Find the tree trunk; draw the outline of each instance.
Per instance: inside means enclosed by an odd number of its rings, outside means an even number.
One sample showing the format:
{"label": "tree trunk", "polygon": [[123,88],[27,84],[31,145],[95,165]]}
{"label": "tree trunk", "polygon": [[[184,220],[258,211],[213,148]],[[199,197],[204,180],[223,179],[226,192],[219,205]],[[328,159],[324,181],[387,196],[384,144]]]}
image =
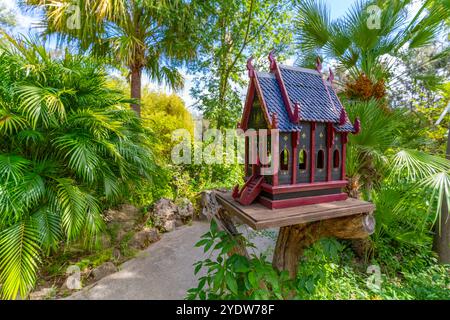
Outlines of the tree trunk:
{"label": "tree trunk", "polygon": [[245,245],[244,240],[236,228],[231,218],[218,202],[216,200],[214,191],[204,191],[201,195],[202,214],[210,221],[214,219],[217,224],[219,229],[227,232],[230,236],[236,240],[237,245],[229,251],[229,256],[234,254],[238,254],[249,258],[249,255]]}
{"label": "tree trunk", "polygon": [[[373,247],[372,242],[370,238],[366,238],[362,239],[354,239],[351,241],[352,245],[351,246],[357,257],[361,259],[365,259],[373,254]],[[361,191],[360,176],[348,177],[348,183],[345,190],[351,198],[360,199],[361,197]]]}
{"label": "tree trunk", "polygon": [[[439,223],[435,223],[434,230],[433,249],[438,255],[438,259],[439,263],[446,264],[450,264],[450,218],[449,209],[447,203],[447,195],[444,190],[440,215],[440,231],[439,228]],[[447,145],[446,154],[446,158],[450,160],[450,123],[449,128]]]}
{"label": "tree trunk", "polygon": [[281,271],[284,270],[288,271],[291,278],[293,279],[296,277],[299,260],[304,250],[309,246],[322,238],[330,237],[334,237],[342,239],[364,239],[374,232],[375,226],[375,219],[371,213],[366,213],[347,217],[325,220],[304,224],[294,225],[280,228],[273,258],[273,267]]}
{"label": "tree trunk", "polygon": [[131,108],[135,111],[138,117],[142,116],[141,115],[141,105],[140,107],[141,99],[141,86],[142,68],[138,68],[134,67],[131,70],[131,85],[130,83],[131,91],[131,98],[137,100],[137,103],[133,103],[131,104]]}

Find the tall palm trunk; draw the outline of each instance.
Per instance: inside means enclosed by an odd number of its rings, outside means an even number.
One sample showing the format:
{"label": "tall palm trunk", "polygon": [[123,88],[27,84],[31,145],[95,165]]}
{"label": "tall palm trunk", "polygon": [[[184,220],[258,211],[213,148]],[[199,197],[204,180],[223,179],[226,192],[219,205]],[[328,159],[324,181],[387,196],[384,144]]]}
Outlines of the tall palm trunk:
{"label": "tall palm trunk", "polygon": [[[450,220],[449,209],[447,205],[447,196],[444,190],[444,192],[440,216],[440,231],[439,229],[439,225],[437,222],[434,229],[433,249],[438,255],[438,259],[440,263],[446,264],[450,264]],[[446,154],[446,158],[450,160],[450,123],[448,137]]]}
{"label": "tall palm trunk", "polygon": [[131,91],[131,98],[137,100],[137,103],[133,103],[131,104],[131,108],[135,111],[138,117],[140,117],[141,113],[141,84],[142,72],[142,68],[137,67],[133,67],[131,70],[131,85],[130,83]]}

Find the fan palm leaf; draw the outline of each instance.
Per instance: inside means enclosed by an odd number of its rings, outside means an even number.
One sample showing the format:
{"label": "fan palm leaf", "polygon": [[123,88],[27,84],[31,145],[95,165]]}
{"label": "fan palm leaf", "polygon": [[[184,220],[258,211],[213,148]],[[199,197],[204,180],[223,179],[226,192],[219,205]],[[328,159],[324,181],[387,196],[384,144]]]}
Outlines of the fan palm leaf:
{"label": "fan palm leaf", "polygon": [[[304,1],[297,1],[296,8],[297,13],[294,27],[296,34],[297,43],[301,55],[308,57],[313,54],[337,61],[339,70],[345,70],[354,81],[362,72],[375,82],[382,79],[386,80],[391,76],[389,72],[395,61],[394,57],[399,56],[401,52],[407,48],[420,48],[428,45],[439,35],[443,21],[448,17],[448,10],[442,7],[431,10],[426,9],[430,0],[425,1],[414,16],[409,15],[411,2],[407,0],[397,1],[372,1],[360,0],[354,3],[343,18],[331,20],[328,7],[324,1],[308,0]],[[369,6],[375,4],[380,8],[379,25],[371,27],[368,22],[370,21]]]}

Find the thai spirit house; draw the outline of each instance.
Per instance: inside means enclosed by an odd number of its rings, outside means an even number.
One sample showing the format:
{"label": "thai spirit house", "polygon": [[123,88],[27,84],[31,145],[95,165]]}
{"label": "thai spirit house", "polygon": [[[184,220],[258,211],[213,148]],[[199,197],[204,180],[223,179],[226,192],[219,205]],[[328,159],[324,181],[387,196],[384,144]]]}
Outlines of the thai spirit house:
{"label": "thai spirit house", "polygon": [[[268,175],[264,175],[260,172],[268,164],[260,159],[258,151],[259,143],[250,135],[246,134],[245,147],[245,169],[246,181],[243,187],[236,186],[233,191],[233,198],[245,206],[257,201],[269,208],[273,209],[344,200],[348,197],[342,190],[347,184],[345,169],[346,149],[347,138],[349,133],[357,134],[361,128],[358,118],[352,125],[333,87],[333,75],[330,69],[330,75],[326,81],[321,72],[321,64],[318,58],[315,70],[278,64],[272,52],[269,56],[270,72],[257,72],[253,67],[251,59],[246,63],[250,80],[243,115],[239,127],[247,132],[251,131],[255,133],[254,137],[261,137],[261,132],[267,132],[268,155],[269,163],[274,170]],[[270,129],[278,129],[278,147],[271,151]]]}

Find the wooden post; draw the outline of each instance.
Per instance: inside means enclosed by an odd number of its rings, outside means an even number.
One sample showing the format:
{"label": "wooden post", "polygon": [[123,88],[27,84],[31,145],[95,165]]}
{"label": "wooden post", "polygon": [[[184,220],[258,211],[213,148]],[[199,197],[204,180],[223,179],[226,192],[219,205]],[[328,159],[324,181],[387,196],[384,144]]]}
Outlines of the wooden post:
{"label": "wooden post", "polygon": [[292,178],[291,182],[293,185],[296,184],[297,177],[298,163],[298,150],[299,136],[300,138],[299,132],[292,132],[291,135],[292,155],[291,160],[292,158]]}
{"label": "wooden post", "polygon": [[341,180],[345,180],[346,176],[346,145],[348,140],[347,133],[341,133],[341,143],[342,147],[341,164]]}
{"label": "wooden post", "polygon": [[310,165],[310,182],[312,183],[314,182],[315,168],[316,164],[315,163],[315,132],[316,124],[315,122],[311,122],[311,133],[310,142],[310,160],[311,158]]}
{"label": "wooden post", "polygon": [[228,255],[238,254],[249,258],[249,255],[244,243],[244,242],[236,228],[231,218],[227,213],[223,207],[217,202],[214,191],[204,191],[201,196],[202,211],[203,215],[207,217],[209,221],[215,220],[220,230],[226,231],[231,237],[236,238],[238,245],[233,248]]}
{"label": "wooden post", "polygon": [[332,179],[332,156],[333,158],[332,151],[332,147],[334,142],[333,139],[333,126],[330,122],[327,125],[327,139],[326,143],[327,149],[327,181],[331,181]]}
{"label": "wooden post", "polygon": [[293,279],[296,277],[299,260],[304,250],[313,243],[325,237],[334,237],[342,239],[362,239],[367,237],[375,231],[375,219],[371,213],[365,213],[341,218],[337,218],[309,223],[303,224],[299,224],[280,228],[272,263],[274,267],[280,271],[284,270],[288,271],[291,278]]}

